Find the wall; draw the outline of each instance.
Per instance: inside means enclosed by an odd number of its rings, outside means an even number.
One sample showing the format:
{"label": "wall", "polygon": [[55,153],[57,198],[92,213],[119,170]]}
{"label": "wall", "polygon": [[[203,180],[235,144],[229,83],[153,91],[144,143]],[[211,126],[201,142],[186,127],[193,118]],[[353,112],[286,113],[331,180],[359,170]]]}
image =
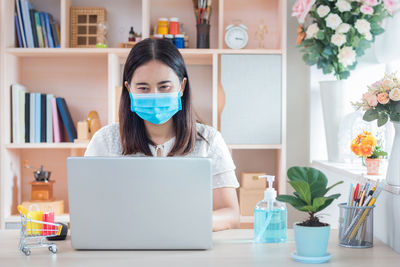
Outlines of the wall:
{"label": "wall", "polygon": [[[309,138],[310,132],[309,127],[310,123],[309,112],[309,85],[310,69],[303,61],[298,48],[296,48],[297,27],[298,27],[297,19],[291,16],[293,3],[294,4],[295,0],[288,0],[287,11],[287,72],[287,168],[294,166],[304,166],[309,164]],[[288,205],[288,226],[291,228],[294,222],[306,219],[305,215]],[[294,191],[290,188],[287,189],[288,195]]]}

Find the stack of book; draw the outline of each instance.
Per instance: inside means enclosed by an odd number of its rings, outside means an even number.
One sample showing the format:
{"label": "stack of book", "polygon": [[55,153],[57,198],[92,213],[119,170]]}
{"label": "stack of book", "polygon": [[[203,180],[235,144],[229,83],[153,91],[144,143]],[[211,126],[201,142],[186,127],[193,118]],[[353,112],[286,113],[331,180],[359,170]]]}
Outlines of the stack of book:
{"label": "stack of book", "polygon": [[52,15],[48,13],[36,11],[31,3],[27,0],[15,0],[16,5],[15,8],[15,19],[17,47],[34,48],[60,48],[60,33],[59,24],[54,21]]}
{"label": "stack of book", "polygon": [[[18,144],[25,143],[48,143],[73,142],[77,137],[77,132],[67,105],[65,99],[51,94],[47,94],[28,92],[25,86],[18,84],[11,85],[11,105],[12,143]],[[66,131],[66,136],[63,132]]]}

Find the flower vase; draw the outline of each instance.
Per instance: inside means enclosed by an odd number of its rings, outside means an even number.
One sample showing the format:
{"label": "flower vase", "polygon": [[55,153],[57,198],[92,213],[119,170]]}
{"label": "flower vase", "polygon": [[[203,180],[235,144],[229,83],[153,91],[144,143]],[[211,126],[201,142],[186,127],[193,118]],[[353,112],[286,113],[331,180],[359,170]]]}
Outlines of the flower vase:
{"label": "flower vase", "polygon": [[392,147],[392,150],[389,158],[389,162],[387,171],[387,175],[386,180],[389,185],[400,186],[400,123],[398,122],[393,122],[393,123],[395,130],[395,135]]}
{"label": "flower vase", "polygon": [[366,158],[365,161],[367,169],[367,175],[380,175],[381,159],[376,159]]}
{"label": "flower vase", "polygon": [[339,80],[335,81],[320,81],[320,89],[322,106],[326,140],[328,156],[328,161],[338,162],[342,161],[340,157],[340,148],[339,135],[338,135],[341,123],[345,116],[346,90],[346,82],[344,81]]}

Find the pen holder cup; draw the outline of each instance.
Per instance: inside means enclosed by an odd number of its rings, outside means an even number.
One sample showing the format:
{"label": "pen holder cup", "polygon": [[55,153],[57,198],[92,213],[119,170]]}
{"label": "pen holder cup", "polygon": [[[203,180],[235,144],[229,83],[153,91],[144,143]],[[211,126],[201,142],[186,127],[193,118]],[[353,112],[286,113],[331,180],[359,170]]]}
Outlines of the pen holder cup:
{"label": "pen holder cup", "polygon": [[349,206],[345,203],[338,204],[340,210],[339,225],[339,245],[344,247],[355,248],[368,248],[373,247],[373,210],[375,205],[363,207]]}
{"label": "pen holder cup", "polygon": [[198,24],[196,25],[197,31],[197,48],[210,48],[210,24]]}

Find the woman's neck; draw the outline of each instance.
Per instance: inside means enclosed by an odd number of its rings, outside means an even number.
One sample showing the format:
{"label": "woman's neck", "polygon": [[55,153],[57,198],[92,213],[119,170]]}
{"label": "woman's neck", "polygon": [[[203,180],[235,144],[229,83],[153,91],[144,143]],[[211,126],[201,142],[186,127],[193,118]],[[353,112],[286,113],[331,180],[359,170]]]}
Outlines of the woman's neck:
{"label": "woman's neck", "polygon": [[175,131],[172,117],[170,120],[165,123],[160,125],[154,124],[151,123],[145,120],[144,122],[147,133],[149,138],[154,144],[159,145],[163,144],[175,136]]}

